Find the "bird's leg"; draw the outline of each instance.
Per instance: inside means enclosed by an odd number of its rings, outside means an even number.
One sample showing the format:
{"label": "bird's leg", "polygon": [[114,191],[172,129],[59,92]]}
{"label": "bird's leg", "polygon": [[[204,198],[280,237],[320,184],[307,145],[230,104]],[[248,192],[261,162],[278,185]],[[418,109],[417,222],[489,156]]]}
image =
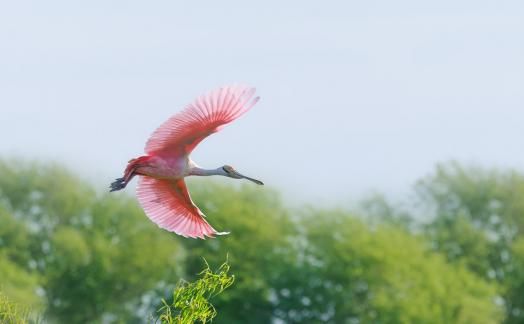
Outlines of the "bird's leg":
{"label": "bird's leg", "polygon": [[129,161],[127,166],[123,177],[115,179],[115,180],[110,186],[110,192],[116,191],[124,189],[131,180],[135,175],[140,174],[137,170],[145,165],[149,157],[147,156],[143,156]]}
{"label": "bird's leg", "polygon": [[134,164],[132,169],[128,170],[124,176],[125,177],[117,178],[110,186],[110,192],[117,191],[118,191],[125,188],[135,175],[139,175],[141,174],[137,172],[137,169],[142,166],[138,164]]}

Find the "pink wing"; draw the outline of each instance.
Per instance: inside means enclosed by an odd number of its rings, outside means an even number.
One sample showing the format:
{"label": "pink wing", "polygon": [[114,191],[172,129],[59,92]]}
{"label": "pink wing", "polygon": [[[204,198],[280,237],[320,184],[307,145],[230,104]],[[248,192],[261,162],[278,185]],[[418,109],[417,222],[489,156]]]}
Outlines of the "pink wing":
{"label": "pink wing", "polygon": [[175,115],[161,125],[152,135],[145,146],[145,150],[149,155],[167,153],[189,154],[202,140],[211,134],[218,131],[226,124],[234,120],[250,109],[258,101],[259,96],[251,100],[255,92],[255,88],[244,86],[226,86],[213,91],[196,99],[193,103],[189,105],[181,112]]}
{"label": "pink wing", "polygon": [[218,232],[204,219],[204,215],[192,201],[183,179],[175,180],[174,181],[157,179],[144,176],[140,176],[137,192],[138,199],[147,216],[160,227],[185,237],[198,238],[212,237],[215,235],[220,235],[229,234],[226,232]]}

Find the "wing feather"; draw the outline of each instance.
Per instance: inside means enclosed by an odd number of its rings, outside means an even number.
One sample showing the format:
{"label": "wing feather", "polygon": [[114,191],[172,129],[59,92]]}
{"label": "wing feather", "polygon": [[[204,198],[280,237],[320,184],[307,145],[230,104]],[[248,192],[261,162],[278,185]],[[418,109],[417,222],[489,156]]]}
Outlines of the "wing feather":
{"label": "wing feather", "polygon": [[160,227],[186,237],[199,238],[212,237],[216,235],[222,235],[227,233],[218,232],[204,219],[204,215],[200,210],[192,201],[185,183],[183,179],[172,181],[152,178],[144,176],[140,176],[139,184],[137,190],[137,196],[140,204],[148,217]]}
{"label": "wing feather", "polygon": [[191,104],[187,106],[183,111],[170,118],[157,129],[146,143],[145,150],[148,155],[168,153],[188,154],[205,138],[211,134],[220,130],[226,125],[239,117],[254,106],[259,98],[253,98],[255,92],[255,88],[244,86],[227,86],[215,90],[199,97]]}

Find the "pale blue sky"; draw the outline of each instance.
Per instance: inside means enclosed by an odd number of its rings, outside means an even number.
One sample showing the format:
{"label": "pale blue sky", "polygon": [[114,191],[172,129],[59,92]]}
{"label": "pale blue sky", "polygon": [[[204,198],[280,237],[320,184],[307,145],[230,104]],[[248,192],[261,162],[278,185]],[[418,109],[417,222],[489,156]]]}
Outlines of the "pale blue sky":
{"label": "pale blue sky", "polygon": [[431,171],[436,161],[455,160],[524,170],[524,1],[256,1],[24,1],[0,1],[0,154],[60,160],[101,186],[120,175],[127,159],[142,154],[145,140],[158,125],[198,95],[223,84],[242,82],[256,86],[262,99],[251,112],[201,144],[192,157],[204,167],[215,167],[227,163],[300,201],[343,202],[375,189],[392,194],[406,191],[415,180]]}

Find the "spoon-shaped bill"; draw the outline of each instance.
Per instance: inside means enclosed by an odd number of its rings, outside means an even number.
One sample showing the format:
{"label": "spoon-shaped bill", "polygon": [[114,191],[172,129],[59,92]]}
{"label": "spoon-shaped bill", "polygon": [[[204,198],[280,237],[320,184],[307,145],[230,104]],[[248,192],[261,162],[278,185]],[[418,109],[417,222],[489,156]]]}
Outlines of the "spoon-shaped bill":
{"label": "spoon-shaped bill", "polygon": [[259,185],[263,185],[265,184],[261,181],[244,175],[236,171],[233,171],[231,172],[236,178],[241,179],[246,179],[255,183]]}

